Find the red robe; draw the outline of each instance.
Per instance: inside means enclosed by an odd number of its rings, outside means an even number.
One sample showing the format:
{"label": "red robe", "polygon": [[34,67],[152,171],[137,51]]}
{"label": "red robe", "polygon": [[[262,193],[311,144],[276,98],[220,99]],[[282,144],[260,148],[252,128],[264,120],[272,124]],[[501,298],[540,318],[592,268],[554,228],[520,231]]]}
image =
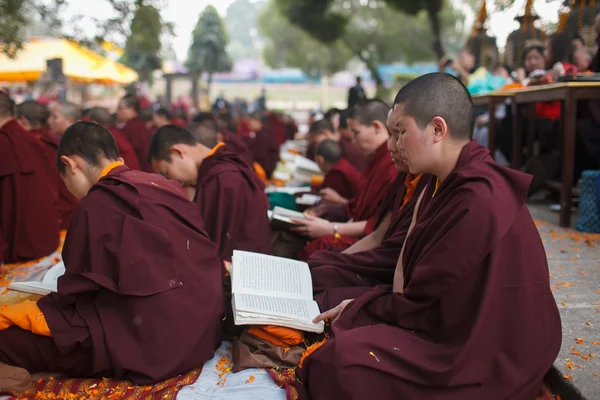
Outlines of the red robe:
{"label": "red robe", "polygon": [[30,371],[62,372],[72,377],[111,377],[130,380],[137,384],[149,384],[166,379],[200,366],[212,357],[220,342],[220,324],[223,313],[222,264],[217,255],[217,247],[207,236],[198,207],[185,199],[180,185],[157,175],[144,173],[122,166],[114,169],[97,183],[83,199],[70,227],[62,254],[67,272],[58,281],[58,292],[42,298],[38,303],[53,337],[38,336],[15,327],[0,332],[0,360],[23,367]]}
{"label": "red robe", "polygon": [[536,227],[525,203],[531,177],[520,172],[498,166],[485,148],[473,141],[464,147],[454,170],[440,185],[434,197],[435,179],[431,180],[425,192],[415,227],[407,238],[402,263],[394,279],[403,289],[403,293],[376,288],[351,302],[333,325],[332,336],[305,360],[301,369],[296,370],[301,399],[355,398],[452,400],[487,399],[531,400],[539,394],[543,379],[556,359],[561,346],[561,321],[551,289],[545,251]]}
{"label": "red robe", "polygon": [[137,156],[142,171],[153,173],[153,171],[148,158],[150,143],[152,137],[152,133],[147,128],[144,121],[141,118],[137,117],[128,121],[127,121],[121,129],[122,133],[132,146]]}
{"label": "red robe", "polygon": [[25,130],[13,119],[0,127],[0,187],[0,264],[33,260],[49,255],[57,249],[59,241],[59,219],[57,201],[57,191],[54,178],[51,173],[51,167],[40,143],[31,133]]}
{"label": "red robe", "polygon": [[261,183],[250,166],[237,155],[229,151],[223,146],[218,148],[214,154],[204,159],[198,171],[198,182],[194,202],[199,205],[209,237],[219,246],[219,255],[221,259],[230,260],[234,249],[270,254],[271,250],[270,235],[270,225],[267,214],[267,204]]}
{"label": "red robe", "polygon": [[[348,203],[348,213],[350,217],[354,222],[365,221],[375,215],[385,197],[389,187],[396,177],[398,173],[391,158],[388,153],[387,147],[387,143],[383,143],[377,150],[374,155],[372,155],[366,168],[362,173],[360,194]],[[342,236],[341,238],[335,239],[333,235],[327,235],[312,241],[306,245],[299,256],[302,259],[306,259],[312,255],[315,251],[330,249],[343,249],[347,248],[359,240],[353,237]]]}
{"label": "red robe", "polygon": [[325,175],[322,187],[325,188],[330,188],[336,191],[341,196],[347,199],[353,199],[359,195],[361,176],[360,172],[350,163],[345,159],[341,158]]}
{"label": "red robe", "polygon": [[342,149],[342,156],[360,172],[364,171],[367,164],[367,159],[358,149],[353,143],[343,138],[339,142]]}
{"label": "red robe", "polygon": [[115,140],[118,147],[120,157],[124,158],[125,165],[132,169],[141,170],[140,162],[136,153],[132,145],[121,131],[114,127],[110,127],[109,130],[113,136]]}
{"label": "red robe", "polygon": [[[378,285],[392,285],[395,268],[411,222],[415,206],[421,193],[427,185],[429,179],[421,177],[411,193],[407,193],[406,179],[407,173],[400,173],[390,188],[383,205],[378,213],[377,218],[369,219],[375,221],[370,233],[378,225],[388,212],[391,213],[390,225],[385,233],[381,245],[374,249],[352,254],[348,254],[332,251],[319,251],[313,254],[308,261],[311,271],[315,296],[321,310],[327,310],[336,306],[344,300],[350,298],[355,298]],[[409,174],[409,179],[414,178]]]}
{"label": "red robe", "polygon": [[64,183],[56,166],[56,159],[60,137],[52,133],[45,127],[40,129],[32,129],[30,132],[40,140],[50,164],[50,172],[53,178],[58,195],[58,209],[61,220],[60,224],[60,228],[64,230],[68,228],[71,219],[77,209],[79,202],[77,198],[70,193]]}
{"label": "red robe", "polygon": [[234,133],[226,131],[222,131],[223,140],[226,145],[228,150],[237,154],[249,165],[252,166],[254,159],[252,153],[249,148],[247,142],[241,137]]}
{"label": "red robe", "polygon": [[248,139],[249,147],[253,155],[254,161],[261,165],[265,172],[268,179],[270,179],[275,169],[280,156],[279,153],[279,147],[275,133],[271,128],[265,125],[262,130],[256,133],[255,137],[249,136]]}

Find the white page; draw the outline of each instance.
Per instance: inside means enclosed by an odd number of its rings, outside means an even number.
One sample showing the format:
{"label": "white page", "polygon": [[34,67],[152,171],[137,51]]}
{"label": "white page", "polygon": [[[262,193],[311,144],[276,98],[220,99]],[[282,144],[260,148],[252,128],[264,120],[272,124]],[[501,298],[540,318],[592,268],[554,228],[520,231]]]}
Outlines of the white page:
{"label": "white page", "polygon": [[246,312],[250,312],[259,317],[263,314],[270,317],[276,316],[293,319],[310,323],[315,317],[319,315],[319,310],[316,302],[304,300],[280,298],[267,296],[254,295],[242,293],[234,293],[235,303],[235,310],[242,315]]}
{"label": "white page", "polygon": [[302,156],[298,156],[296,159],[296,170],[301,169],[307,171],[313,172],[318,175],[322,173],[317,163],[307,158]]}
{"label": "white page", "polygon": [[9,284],[8,289],[28,293],[42,295],[46,295],[52,292],[57,292],[57,282],[13,282]]}
{"label": "white page", "polygon": [[52,283],[52,282],[56,283],[59,277],[65,274],[66,270],[64,263],[65,262],[60,262],[48,270],[44,276],[42,282],[47,283]]}
{"label": "white page", "polygon": [[255,253],[234,250],[232,266],[232,292],[279,297],[293,299],[313,300],[312,278],[307,264],[299,261]]}
{"label": "white page", "polygon": [[287,209],[281,207],[275,206],[273,210],[273,214],[289,218],[300,219],[302,220],[305,219],[305,215],[303,213]]}

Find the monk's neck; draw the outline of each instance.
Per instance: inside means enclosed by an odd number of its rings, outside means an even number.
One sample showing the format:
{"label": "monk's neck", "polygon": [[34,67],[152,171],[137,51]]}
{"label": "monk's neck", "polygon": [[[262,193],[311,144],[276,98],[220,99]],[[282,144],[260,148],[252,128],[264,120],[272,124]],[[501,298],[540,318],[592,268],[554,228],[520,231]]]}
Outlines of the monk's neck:
{"label": "monk's neck", "polygon": [[434,174],[440,182],[443,182],[455,168],[463,148],[467,144],[463,143],[456,144],[452,143],[448,143],[446,148],[442,149],[442,154],[441,159],[436,168]]}
{"label": "monk's neck", "polygon": [[205,158],[207,158],[210,154],[212,149],[209,148],[201,144],[198,144],[192,148],[192,156],[197,167],[199,168]]}
{"label": "monk's neck", "polygon": [[91,182],[98,182],[99,179],[106,175],[114,168],[118,166],[123,165],[122,163],[116,164],[119,162],[115,160],[109,160],[105,158],[100,160],[97,166],[94,166],[91,170],[89,176]]}
{"label": "monk's neck", "polygon": [[0,128],[4,126],[6,124],[12,120],[13,120],[13,117],[0,117]]}

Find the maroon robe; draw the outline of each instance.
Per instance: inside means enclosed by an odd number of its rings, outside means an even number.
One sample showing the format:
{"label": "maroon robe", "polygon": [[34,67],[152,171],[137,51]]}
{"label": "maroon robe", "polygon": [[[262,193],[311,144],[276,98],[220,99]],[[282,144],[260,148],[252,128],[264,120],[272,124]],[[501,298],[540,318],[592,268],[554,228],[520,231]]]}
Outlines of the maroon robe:
{"label": "maroon robe", "polygon": [[148,158],[149,149],[152,136],[152,132],[147,129],[145,121],[138,117],[137,117],[126,122],[124,126],[121,129],[122,133],[132,146],[137,156],[142,171],[153,173],[153,170]]}
{"label": "maroon robe", "polygon": [[336,191],[341,197],[348,199],[353,199],[359,195],[361,178],[360,172],[349,162],[345,159],[342,158],[328,171],[324,178],[322,188],[330,188]]}
{"label": "maroon robe", "polygon": [[407,173],[399,173],[397,178],[390,187],[385,200],[377,214],[377,218],[371,218],[376,221],[371,231],[383,220],[387,213],[391,213],[390,225],[384,235],[381,245],[374,249],[352,254],[347,254],[331,251],[319,251],[313,254],[308,261],[311,271],[314,293],[321,310],[325,311],[336,306],[344,300],[350,298],[355,298],[378,285],[392,285],[396,265],[409,227],[412,219],[414,209],[420,195],[427,185],[428,179],[422,176],[410,198],[403,204],[406,193],[405,180]]}
{"label": "maroon robe", "polygon": [[200,366],[212,357],[219,344],[220,322],[223,314],[222,263],[218,258],[216,245],[209,239],[197,207],[185,199],[180,185],[157,175],[144,173],[122,166],[114,169],[97,183],[82,200],[68,232],[63,252],[66,274],[58,279],[58,291],[39,300],[38,304],[46,319],[53,337],[41,337],[15,327],[0,332],[0,361],[23,367],[29,371],[61,372],[73,377],[98,377],[107,376],[130,380],[136,384],[149,384],[166,379]]}
{"label": "maroon robe", "polygon": [[237,154],[251,167],[254,161],[252,153],[249,148],[247,142],[243,138],[239,136],[234,133],[227,131],[222,131],[223,140],[226,145],[228,150]]}
{"label": "maroon robe", "polygon": [[[388,153],[387,147],[387,143],[383,143],[371,157],[368,164],[361,177],[361,185],[360,194],[349,202],[347,207],[349,216],[354,222],[365,221],[375,215],[385,197],[389,187],[397,176],[398,173],[391,158]],[[312,255],[315,251],[330,249],[345,249],[357,242],[357,238],[344,236],[336,240],[333,235],[327,235],[314,240],[307,244],[298,257],[302,259],[306,259]]]}
{"label": "maroon robe", "polygon": [[0,127],[0,188],[0,263],[12,263],[33,260],[49,255],[57,249],[59,241],[59,219],[57,201],[57,190],[49,162],[39,141],[29,132],[25,130],[13,119]]}
{"label": "maroon robe", "polygon": [[359,171],[362,172],[366,168],[367,162],[366,158],[358,149],[353,143],[344,138],[342,138],[339,143],[342,149],[342,156]]}
{"label": "maroon robe", "polygon": [[71,194],[65,185],[56,166],[56,157],[60,140],[60,136],[52,133],[46,128],[40,128],[29,131],[40,140],[50,164],[50,172],[54,180],[58,195],[58,211],[61,219],[60,228],[64,230],[68,228],[71,219],[78,207],[79,201],[76,197]]}
{"label": "maroon robe", "polygon": [[268,179],[270,179],[275,169],[280,156],[279,153],[279,147],[275,133],[266,123],[261,131],[257,132],[254,137],[250,136],[248,139],[249,147],[253,155],[254,161],[258,163],[264,170]]}
{"label": "maroon robe", "polygon": [[137,170],[141,170],[140,162],[136,153],[132,145],[127,139],[123,133],[118,129],[114,127],[110,127],[109,130],[113,136],[118,147],[120,157],[123,158],[124,162],[129,168]]}
{"label": "maroon robe", "polygon": [[270,230],[270,225],[267,213],[268,209],[261,183],[251,167],[236,154],[228,151],[226,147],[220,147],[214,154],[204,159],[198,171],[198,182],[194,202],[200,206],[200,211],[203,217],[206,229],[210,237],[219,247],[219,255],[221,259],[230,260],[234,249],[269,254],[271,253]]}
{"label": "maroon robe", "polygon": [[377,288],[351,302],[333,325],[333,332],[326,343],[304,360],[303,367],[297,371],[301,399],[353,398],[454,400],[481,399],[531,400],[539,394],[543,378],[557,357],[561,344],[561,326],[559,313],[551,291],[545,250],[525,202],[531,177],[520,172],[498,166],[485,148],[472,141],[464,147],[454,170],[440,185],[434,198],[435,178],[431,180],[423,198],[415,228],[407,238],[401,267],[403,294]]}

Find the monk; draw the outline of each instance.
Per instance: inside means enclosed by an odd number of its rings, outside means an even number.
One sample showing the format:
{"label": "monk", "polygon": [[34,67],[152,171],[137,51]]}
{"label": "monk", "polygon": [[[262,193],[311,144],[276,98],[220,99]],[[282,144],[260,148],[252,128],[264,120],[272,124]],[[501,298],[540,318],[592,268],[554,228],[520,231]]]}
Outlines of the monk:
{"label": "monk", "polygon": [[263,118],[261,112],[253,112],[248,118],[247,122],[249,133],[246,140],[253,155],[254,161],[260,165],[266,174],[266,179],[270,179],[276,167],[279,160],[279,146],[273,129],[267,124],[267,120]]}
{"label": "monk", "polygon": [[317,146],[315,154],[315,160],[322,172],[325,174],[322,189],[329,188],[339,194],[342,198],[351,199],[358,196],[360,189],[360,172],[351,164],[346,159],[342,158],[342,149],[339,143],[330,139],[326,139]]}
{"label": "monk", "polygon": [[347,300],[315,319],[333,318],[331,338],[304,360],[297,374],[302,399],[352,398],[457,400],[472,399],[493,399],[530,400],[539,395],[543,379],[557,357],[561,344],[561,324],[558,310],[550,289],[548,267],[544,248],[525,201],[531,176],[496,164],[487,149],[471,139],[473,128],[473,104],[465,86],[449,74],[435,73],[421,76],[404,86],[395,98],[394,114],[400,133],[399,148],[412,174],[428,173],[433,176],[415,208],[413,220],[396,268],[392,290],[377,288],[353,300]]}
{"label": "monk", "polygon": [[5,93],[0,91],[0,161],[0,222],[0,264],[35,260],[49,255],[57,249],[59,241],[60,219],[58,212],[56,185],[52,175],[49,161],[39,141],[31,134],[22,128],[14,118],[14,103]]}
{"label": "monk", "polygon": [[64,133],[69,126],[80,120],[82,116],[82,112],[80,107],[73,103],[65,101],[60,101],[51,108],[51,112],[48,120],[48,124],[51,132],[59,137]]}
{"label": "monk", "polygon": [[139,100],[136,96],[129,94],[121,98],[118,105],[117,112],[117,118],[120,124],[118,126],[135,151],[142,171],[148,172],[152,172],[152,168],[147,158],[150,141],[152,137],[151,131],[147,129],[146,122],[141,117],[141,109]]}
{"label": "monk", "polygon": [[159,109],[153,111],[152,115],[153,125],[156,129],[158,129],[166,125],[171,124],[171,114],[167,109],[163,108],[159,108]]}
{"label": "monk", "polygon": [[124,161],[125,165],[132,169],[141,170],[140,162],[132,145],[127,139],[123,133],[112,124],[112,118],[110,112],[105,107],[94,107],[89,110],[89,120],[107,128],[113,136],[117,144],[119,155]]}
{"label": "monk", "polygon": [[314,253],[308,260],[312,275],[315,298],[322,310],[328,310],[348,298],[354,298],[378,285],[392,285],[396,264],[409,227],[418,198],[426,186],[428,178],[421,175],[414,175],[409,172],[397,145],[400,133],[391,109],[387,124],[390,134],[388,148],[394,164],[399,172],[396,179],[389,188],[387,195],[377,213],[367,221],[366,231],[370,233],[341,253],[325,250]]}
{"label": "monk", "polygon": [[393,162],[388,153],[387,144],[389,133],[386,126],[389,110],[389,106],[379,99],[364,100],[355,107],[350,115],[349,123],[355,135],[357,145],[363,154],[368,158],[369,162],[361,177],[360,195],[350,200],[343,199],[339,194],[328,188],[321,191],[321,197],[326,202],[345,205],[348,222],[344,223],[325,222],[321,219],[309,216],[305,219],[294,221],[300,226],[293,228],[294,231],[314,239],[304,249],[301,258],[309,258],[315,251],[334,248],[344,249],[355,243],[358,239],[368,234],[365,230],[368,219],[375,215],[386,195],[388,189],[398,174]]}
{"label": "monk", "polygon": [[[16,106],[16,116],[17,120],[22,127],[39,139],[46,155],[51,166],[49,172],[53,178],[53,183],[58,194],[58,201],[57,205],[60,218],[60,228],[65,231],[68,228],[70,221],[78,206],[78,200],[68,190],[64,184],[57,169],[54,166],[60,135],[50,132],[46,126],[46,119],[47,112],[44,106],[34,101],[26,101]],[[67,123],[74,117],[77,117],[77,107],[73,108],[74,105],[65,103],[54,106],[53,114],[60,115],[59,118]]]}
{"label": "monk", "polygon": [[361,173],[365,168],[367,159],[364,154],[361,153],[355,145],[346,140],[342,140],[342,137],[338,130],[335,129],[333,124],[327,119],[323,119],[313,123],[309,129],[309,133],[313,138],[315,145],[315,150],[319,143],[326,139],[330,139],[339,142],[342,147],[342,157],[357,168]]}
{"label": "monk", "polygon": [[179,182],[189,194],[189,199],[195,202],[201,213],[210,238],[218,245],[220,259],[231,261],[233,249],[270,254],[271,250],[270,237],[270,226],[267,214],[267,202],[260,182],[249,165],[236,154],[228,151],[226,144],[218,143],[216,130],[205,130],[197,138],[184,128],[168,125],[155,132],[150,147],[149,157],[155,172]]}
{"label": "monk", "polygon": [[63,373],[71,377],[111,377],[130,380],[141,385],[154,383],[201,366],[212,357],[219,343],[219,327],[223,310],[221,280],[223,266],[217,255],[217,249],[206,233],[197,207],[184,198],[180,185],[156,175],[135,171],[123,165],[113,137],[106,128],[92,122],[78,122],[65,131],[58,150],[57,166],[67,186],[82,201],[72,221],[62,253],[67,272],[58,281],[58,291],[39,300],[6,307],[0,310],[0,362],[23,368],[30,372],[42,371]]}

